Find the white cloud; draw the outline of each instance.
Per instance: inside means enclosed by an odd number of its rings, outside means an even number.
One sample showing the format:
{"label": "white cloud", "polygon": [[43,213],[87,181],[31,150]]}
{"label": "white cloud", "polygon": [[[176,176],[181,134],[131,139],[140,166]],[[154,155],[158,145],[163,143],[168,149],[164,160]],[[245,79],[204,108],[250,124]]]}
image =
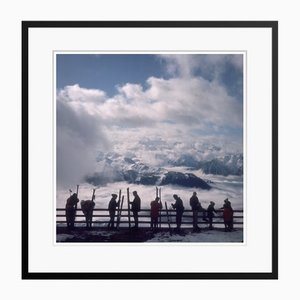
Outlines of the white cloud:
{"label": "white cloud", "polygon": [[172,76],[181,77],[191,77],[193,74],[198,65],[197,60],[194,55],[179,55],[171,54],[173,55],[168,54],[170,55],[161,55],[161,58],[166,62],[166,66],[167,70]]}
{"label": "white cloud", "polygon": [[193,124],[200,128],[206,126],[223,126],[238,127],[242,126],[242,105],[235,99],[227,94],[225,89],[215,82],[209,82],[201,78],[188,78],[161,79],[152,77],[147,80],[148,88],[145,90],[139,85],[128,83],[118,89],[120,93],[109,99],[104,100],[100,103],[90,102],[83,103],[82,101],[78,102],[76,95],[74,101],[70,101],[72,95],[68,95],[68,100],[75,111],[85,111],[89,113],[98,115],[106,124],[111,126],[116,125],[123,127],[130,127],[157,126],[165,122],[190,126]]}
{"label": "white cloud", "polygon": [[243,109],[241,104],[233,97],[228,94],[224,86],[220,84],[217,80],[207,80],[201,77],[193,77],[193,72],[199,65],[199,60],[203,61],[201,66],[222,66],[226,61],[230,60],[234,61],[239,66],[240,56],[231,56],[209,55],[205,56],[193,55],[167,55],[169,56],[161,56],[167,61],[168,65],[176,65],[177,69],[182,76],[167,79],[152,77],[148,78],[147,83],[147,88],[144,89],[142,85],[127,83],[118,87],[118,93],[111,98],[107,98],[105,92],[100,90],[83,88],[78,85],[70,86],[66,87],[58,93],[58,98],[70,103],[74,110],[81,112],[84,110],[90,114],[99,115],[103,121],[108,125],[118,125],[124,127],[132,126],[139,127],[152,125],[155,126],[163,122],[169,122],[181,125],[188,125],[195,124],[199,127],[209,126],[222,127],[226,126],[233,127],[241,127],[243,118],[242,113]]}
{"label": "white cloud", "polygon": [[[63,186],[73,186],[80,182],[85,175],[94,167],[96,154],[97,150],[102,150],[109,149],[110,145],[108,140],[103,130],[102,121],[100,116],[91,111],[88,102],[85,105],[82,98],[80,101],[82,105],[78,105],[78,95],[75,93],[68,94],[68,98],[64,93],[59,93],[57,99],[56,105],[57,119],[57,180],[58,185]],[[82,94],[79,87],[75,87],[77,91]],[[71,90],[69,86],[67,90]]]}
{"label": "white cloud", "polygon": [[125,85],[121,86],[118,87],[118,90],[121,95],[125,95],[123,96],[127,99],[131,99],[135,100],[144,99],[144,95],[143,88],[140,84],[134,84],[126,83]]}
{"label": "white cloud", "polygon": [[59,91],[59,98],[68,101],[68,100],[74,102],[72,101],[85,102],[83,103],[92,102],[99,103],[104,102],[102,101],[106,99],[106,95],[104,91],[97,89],[89,89],[81,87],[77,84],[71,86],[67,86],[63,89]]}
{"label": "white cloud", "polygon": [[229,126],[231,127],[242,126],[242,105],[235,99],[227,94],[226,90],[215,82],[210,82],[201,78],[174,78],[168,80],[153,78],[148,79],[149,89],[145,92],[150,99],[157,100],[153,104],[153,108],[160,117],[167,120],[171,120],[178,124],[184,124],[189,125],[197,122],[198,126],[212,124],[219,126]]}

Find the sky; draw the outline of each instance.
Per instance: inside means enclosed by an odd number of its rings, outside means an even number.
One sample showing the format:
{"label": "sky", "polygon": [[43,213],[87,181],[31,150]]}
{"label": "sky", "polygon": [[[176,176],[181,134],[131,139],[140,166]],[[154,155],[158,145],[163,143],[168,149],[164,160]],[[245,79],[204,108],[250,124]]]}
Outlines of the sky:
{"label": "sky", "polygon": [[191,154],[196,156],[208,154],[203,149],[213,145],[218,146],[219,155],[229,153],[242,153],[243,145],[243,58],[242,54],[103,54],[56,54],[56,75],[57,177],[58,184],[69,184],[77,181],[95,168],[95,158],[98,152],[117,152],[130,157],[136,156],[150,164],[161,164],[160,158],[162,153],[175,156],[179,153]]}

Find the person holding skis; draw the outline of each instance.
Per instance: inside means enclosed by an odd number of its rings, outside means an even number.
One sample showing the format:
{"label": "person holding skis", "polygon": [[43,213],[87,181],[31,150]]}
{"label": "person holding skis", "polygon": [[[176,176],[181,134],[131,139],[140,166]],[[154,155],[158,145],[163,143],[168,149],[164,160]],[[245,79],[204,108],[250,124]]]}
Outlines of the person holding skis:
{"label": "person holding skis", "polygon": [[176,226],[177,224],[176,231],[179,232],[180,230],[180,229],[182,221],[182,217],[184,210],[183,202],[181,198],[176,194],[174,194],[173,197],[175,199],[175,203],[173,205],[173,203],[171,204],[173,209],[176,209]]}
{"label": "person holding skis", "polygon": [[141,200],[138,194],[137,195],[137,191],[133,191],[134,199],[131,203],[130,201],[131,206],[131,210],[133,213],[134,223],[135,221],[135,226],[133,228],[137,229],[138,227],[138,213],[140,210],[141,204]]}
{"label": "person holding skis", "polygon": [[79,201],[79,199],[77,197],[77,193],[73,193],[67,200],[66,203],[65,210],[67,225],[68,228],[74,228],[75,217],[76,215],[77,204]]}
{"label": "person holding skis", "polygon": [[114,222],[116,210],[117,206],[118,208],[119,206],[120,199],[117,203],[117,200],[116,202],[117,194],[111,194],[112,197],[109,203],[108,207],[110,218],[110,220],[108,224],[108,228],[113,229],[114,227]]}
{"label": "person holding skis", "polygon": [[198,225],[198,212],[200,211],[204,211],[198,198],[196,192],[193,192],[193,194],[191,198],[190,199],[190,204],[193,214],[193,231],[200,231],[200,227]]}
{"label": "person holding skis", "polygon": [[151,222],[151,229],[156,231],[158,226],[158,222],[159,212],[162,208],[162,204],[159,197],[156,197],[155,200],[150,203],[151,211],[150,210]]}
{"label": "person holding skis", "polygon": [[209,224],[209,229],[213,229],[212,222],[213,224],[214,213],[216,213],[216,211],[214,207],[215,206],[215,202],[211,201],[210,202],[210,203],[206,211],[207,212],[207,216]]}

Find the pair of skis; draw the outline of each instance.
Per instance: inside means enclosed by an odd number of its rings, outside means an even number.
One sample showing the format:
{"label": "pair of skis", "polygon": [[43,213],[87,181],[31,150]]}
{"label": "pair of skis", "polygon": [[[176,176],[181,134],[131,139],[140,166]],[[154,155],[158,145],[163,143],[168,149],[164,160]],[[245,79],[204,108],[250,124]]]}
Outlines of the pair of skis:
{"label": "pair of skis", "polygon": [[[160,200],[159,202],[161,207],[162,207],[161,194],[161,188],[156,187],[156,199],[158,196]],[[159,210],[159,226],[161,229],[161,210]]]}
{"label": "pair of skis", "polygon": [[[167,221],[170,233],[172,236],[171,223],[171,218],[169,214],[169,211],[167,206],[167,202],[165,202],[165,206],[167,217]],[[156,197],[159,197],[160,201],[160,204],[162,204],[161,193],[161,188],[156,187]],[[161,229],[161,210],[159,210],[159,226]]]}
{"label": "pair of skis", "polygon": [[119,190],[119,198],[118,202],[119,204],[118,209],[117,220],[117,224],[116,228],[118,229],[119,227],[121,218],[123,205],[124,199],[124,194],[121,199],[121,190]]}
{"label": "pair of skis", "polygon": [[127,202],[128,206],[127,210],[128,218],[129,229],[131,228],[131,224],[130,209],[130,199],[129,192],[129,188],[127,188]]}
{"label": "pair of skis", "polygon": [[171,224],[171,222],[169,212],[167,205],[167,202],[165,202],[165,206],[167,217],[167,221],[169,229],[170,235],[172,235]]}

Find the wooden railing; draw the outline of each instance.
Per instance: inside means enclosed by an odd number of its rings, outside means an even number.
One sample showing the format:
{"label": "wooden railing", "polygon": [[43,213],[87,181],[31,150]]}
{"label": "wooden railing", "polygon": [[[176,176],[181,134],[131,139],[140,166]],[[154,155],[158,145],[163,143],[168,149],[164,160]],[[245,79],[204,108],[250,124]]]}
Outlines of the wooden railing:
{"label": "wooden railing", "polygon": [[[133,226],[134,222],[132,212],[130,212],[130,219],[128,216],[128,208],[124,208],[122,209],[116,210],[115,224],[122,228]],[[93,211],[93,218],[92,222],[93,226],[102,227],[106,227],[110,219],[108,209],[95,208]],[[176,226],[176,211],[172,209],[162,209],[160,212],[159,223],[161,227],[166,227],[170,224],[172,227]],[[151,220],[150,213],[150,209],[142,209],[139,213],[139,227],[150,227]],[[66,226],[66,217],[64,208],[56,208],[56,222],[57,226]],[[193,215],[191,210],[185,210],[182,217],[182,227],[192,227],[192,221]],[[243,210],[234,210],[234,227],[243,227]],[[77,209],[76,214],[75,222],[75,226],[83,226],[86,224],[84,215],[81,209]],[[213,225],[218,227],[223,226],[223,210],[217,210],[216,209],[217,213],[213,219]],[[198,212],[198,224],[208,224],[207,221],[203,220],[205,216],[202,212]],[[119,212],[120,216],[119,223],[117,217]],[[169,216],[169,222],[168,220],[167,211]]]}

